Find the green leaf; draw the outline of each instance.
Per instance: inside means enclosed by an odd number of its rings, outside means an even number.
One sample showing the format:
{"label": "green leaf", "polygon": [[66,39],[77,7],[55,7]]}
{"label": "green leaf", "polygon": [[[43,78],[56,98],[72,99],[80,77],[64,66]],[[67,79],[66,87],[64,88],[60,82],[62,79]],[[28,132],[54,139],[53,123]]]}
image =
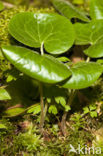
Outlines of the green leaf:
{"label": "green leaf", "polygon": [[70,109],[71,111],[71,107],[67,105],[65,105],[65,110],[67,113]]}
{"label": "green leaf", "polygon": [[29,49],[21,47],[15,46],[4,46],[2,49],[5,56],[14,66],[22,72],[26,74],[32,78],[33,78],[45,83],[56,83],[61,81],[67,78],[71,75],[71,71],[62,63],[60,62],[55,58],[51,56],[47,55],[42,56],[35,52]]}
{"label": "green leaf", "polygon": [[7,129],[7,128],[4,124],[0,123],[0,129]]}
{"label": "green leaf", "polygon": [[54,98],[56,99],[55,100],[57,104],[61,104],[62,106],[65,110],[67,112],[72,109],[69,107],[71,106],[66,105],[66,101],[65,97],[59,96]]}
{"label": "green leaf", "polygon": [[103,19],[103,0],[90,0],[90,15],[92,19]]}
{"label": "green leaf", "polygon": [[103,57],[103,43],[97,43],[97,44],[90,46],[88,49],[84,50],[84,53],[88,56],[92,58],[98,58]]}
{"label": "green leaf", "polygon": [[76,64],[71,68],[72,73],[72,77],[63,85],[64,88],[77,89],[81,89],[86,88],[92,85],[99,77],[102,74],[103,68],[100,64],[91,62],[87,63],[85,62],[81,62]]}
{"label": "green leaf", "polygon": [[57,103],[62,105],[63,106],[67,105],[66,104],[66,101],[64,97],[56,97],[55,100]]}
{"label": "green leaf", "polygon": [[47,102],[50,103],[51,103],[51,98],[47,98]]}
{"label": "green leaf", "polygon": [[92,118],[97,117],[97,112],[96,111],[92,111],[91,110],[90,115]]}
{"label": "green leaf", "polygon": [[7,76],[6,82],[8,83],[14,80],[15,81],[19,78],[20,74],[20,73],[17,69],[13,68],[10,70],[8,70],[4,73],[8,73],[7,74],[6,78]]}
{"label": "green leaf", "polygon": [[11,98],[9,94],[6,89],[2,88],[0,88],[0,100],[10,100]]}
{"label": "green leaf", "polygon": [[73,3],[79,5],[83,5],[84,4],[84,0],[73,0]]}
{"label": "green leaf", "polygon": [[40,104],[36,104],[32,106],[28,109],[27,113],[33,113],[35,115],[41,112],[41,108]]}
{"label": "green leaf", "polygon": [[0,10],[1,12],[4,8],[4,5],[0,0]]}
{"label": "green leaf", "polygon": [[82,45],[91,44],[91,45],[95,44],[101,40],[103,39],[103,20],[97,20],[93,21],[87,24],[83,24],[79,23],[74,24],[74,26],[76,34],[76,45]]}
{"label": "green leaf", "polygon": [[97,106],[96,108],[96,105],[90,105],[89,107],[90,111],[96,110]]}
{"label": "green leaf", "polygon": [[58,112],[57,109],[55,105],[51,105],[49,108],[48,112],[54,114],[55,116]]}
{"label": "green leaf", "polygon": [[75,37],[75,35],[73,27],[71,22],[64,17],[57,14],[45,14],[47,13],[41,14],[36,14],[28,12],[24,13],[20,13],[14,16],[11,20],[9,26],[9,31],[10,33],[15,39],[28,46],[38,48],[42,46],[40,45],[44,45],[45,50],[50,53],[55,54],[59,54],[63,53],[69,49],[73,44]]}
{"label": "green leaf", "polygon": [[57,59],[62,62],[70,62],[70,59],[66,57],[58,57]]}
{"label": "green leaf", "polygon": [[78,45],[82,45],[91,44],[90,38],[91,30],[90,24],[87,24],[77,23],[75,24],[74,25],[74,26],[76,34],[76,39],[75,44]]}
{"label": "green leaf", "polygon": [[7,83],[13,81],[11,80],[16,80],[16,78],[11,75],[8,75],[8,76],[6,80]]}
{"label": "green leaf", "polygon": [[25,108],[20,108],[22,107],[18,108],[20,107],[16,108],[13,108],[9,109],[4,112],[6,117],[14,117],[19,115],[25,112]]}
{"label": "green leaf", "polygon": [[98,59],[97,62],[98,63],[103,65],[103,59]]}
{"label": "green leaf", "polygon": [[83,11],[78,8],[77,8],[70,3],[69,1],[63,0],[52,0],[52,2],[55,8],[66,17],[69,19],[76,18],[77,18],[83,21],[87,22],[91,21],[89,19]]}
{"label": "green leaf", "polygon": [[86,114],[90,112],[88,107],[84,107],[83,110],[85,115]]}

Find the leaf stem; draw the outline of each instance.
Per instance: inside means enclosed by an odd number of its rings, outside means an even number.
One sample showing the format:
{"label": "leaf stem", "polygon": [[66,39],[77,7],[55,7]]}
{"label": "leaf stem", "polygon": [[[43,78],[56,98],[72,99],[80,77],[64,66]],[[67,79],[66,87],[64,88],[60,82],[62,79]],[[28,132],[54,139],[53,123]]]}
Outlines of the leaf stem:
{"label": "leaf stem", "polygon": [[40,122],[40,129],[41,135],[43,132],[44,120],[45,116],[44,111],[44,106],[43,93],[43,89],[42,84],[41,82],[39,86],[40,94],[40,99],[41,109]]}
{"label": "leaf stem", "polygon": [[87,57],[87,58],[86,62],[90,62],[90,57]]}
{"label": "leaf stem", "polygon": [[44,117],[45,119],[47,112],[48,108],[48,104],[46,99],[44,111]]}
{"label": "leaf stem", "polygon": [[[64,136],[66,136],[66,119],[68,114],[69,113],[65,111],[62,117],[61,125],[61,129]],[[71,106],[72,103],[76,94],[77,90],[71,90],[71,92],[68,100],[67,105]]]}
{"label": "leaf stem", "polygon": [[43,48],[44,44],[43,42],[42,42],[40,50],[41,51],[41,55],[44,55],[44,46]]}
{"label": "leaf stem", "polygon": [[[44,106],[43,93],[43,87],[41,81],[39,87],[40,95],[40,99],[41,109],[40,122],[40,131],[42,135],[43,133],[43,129],[45,118],[46,113],[45,110]],[[41,51],[41,55],[44,55],[44,51],[43,47],[44,43],[42,42],[40,50]],[[46,107],[46,109],[47,109],[47,108]]]}

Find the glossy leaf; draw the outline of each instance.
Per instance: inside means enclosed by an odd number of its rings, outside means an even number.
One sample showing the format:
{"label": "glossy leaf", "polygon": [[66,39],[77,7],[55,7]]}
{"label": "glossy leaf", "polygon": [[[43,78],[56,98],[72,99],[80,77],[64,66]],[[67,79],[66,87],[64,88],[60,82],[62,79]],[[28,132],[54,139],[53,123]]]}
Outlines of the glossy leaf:
{"label": "glossy leaf", "polygon": [[98,42],[99,40],[103,39],[103,20],[96,20],[94,21],[93,21],[87,24],[83,24],[79,23],[75,24],[74,26],[76,33],[76,44],[79,45],[94,44]]}
{"label": "glossy leaf", "polygon": [[77,89],[81,89],[91,86],[99,77],[102,74],[103,68],[100,64],[91,62],[89,63],[84,62],[80,62],[73,66],[71,70],[72,70],[72,77],[62,86],[65,88]]}
{"label": "glossy leaf", "polygon": [[88,49],[84,50],[84,53],[88,56],[92,58],[96,58],[103,57],[103,42],[101,43],[100,43],[90,46]]}
{"label": "glossy leaf", "polygon": [[6,89],[2,88],[0,88],[0,100],[10,100],[11,98],[9,94]]}
{"label": "glossy leaf", "polygon": [[103,19],[103,0],[90,0],[90,15],[92,19]]}
{"label": "glossy leaf", "polygon": [[38,48],[42,46],[44,43],[44,47],[47,52],[54,54],[58,54],[63,53],[69,49],[73,44],[75,37],[75,35],[73,27],[71,22],[64,17],[57,14],[45,14],[47,13],[41,14],[36,14],[28,12],[24,13],[20,13],[14,16],[11,20],[9,26],[9,31],[10,33],[15,39],[28,46]]}
{"label": "glossy leaf", "polygon": [[33,78],[45,83],[56,83],[61,81],[67,78],[71,75],[71,71],[62,63],[60,62],[55,58],[51,56],[47,55],[42,56],[35,52],[29,49],[21,47],[15,46],[4,46],[2,49],[5,56],[14,66],[22,72],[26,74],[32,78]]}
{"label": "glossy leaf", "polygon": [[0,0],[0,10],[1,12],[4,8],[4,6],[2,2]]}
{"label": "glossy leaf", "polygon": [[55,8],[62,14],[69,19],[76,18],[77,18],[83,21],[87,22],[91,21],[89,19],[83,11],[78,8],[77,8],[70,3],[69,1],[65,0],[52,0],[52,2]]}

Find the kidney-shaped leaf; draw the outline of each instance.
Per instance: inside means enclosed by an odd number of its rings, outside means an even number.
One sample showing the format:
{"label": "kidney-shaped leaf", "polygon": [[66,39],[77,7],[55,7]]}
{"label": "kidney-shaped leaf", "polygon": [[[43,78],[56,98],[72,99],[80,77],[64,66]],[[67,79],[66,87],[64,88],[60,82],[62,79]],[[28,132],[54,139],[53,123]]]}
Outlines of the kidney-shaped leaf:
{"label": "kidney-shaped leaf", "polygon": [[59,54],[64,52],[68,50],[73,44],[75,37],[75,35],[73,27],[71,22],[64,17],[57,14],[47,14],[45,13],[35,14],[31,12],[26,12],[24,13],[20,13],[14,16],[11,20],[9,26],[9,31],[10,33],[14,38],[22,43],[31,47],[39,48],[40,46],[44,44],[44,46],[47,52],[54,54]]}
{"label": "kidney-shaped leaf", "polygon": [[88,49],[84,50],[84,53],[88,56],[92,58],[96,58],[103,57],[103,41],[102,43],[98,43],[89,47]]}
{"label": "kidney-shaped leaf", "polygon": [[79,45],[94,44],[96,43],[103,38],[103,20],[95,20],[87,24],[76,23],[74,26],[76,34],[76,44]]}
{"label": "kidney-shaped leaf", "polygon": [[78,8],[77,8],[70,3],[69,1],[65,0],[52,0],[52,2],[55,8],[66,17],[70,19],[75,18],[77,18],[83,21],[89,22],[90,20],[89,19],[83,11]]}
{"label": "kidney-shaped leaf", "polygon": [[21,47],[15,46],[4,46],[2,49],[5,56],[14,66],[22,72],[33,78],[45,83],[56,83],[65,79],[71,75],[71,73],[69,69],[62,63],[55,58],[51,56],[47,55],[44,55],[42,56],[35,52],[29,49]]}
{"label": "kidney-shaped leaf", "polygon": [[65,88],[77,89],[81,89],[86,88],[93,84],[99,77],[101,74],[103,70],[103,68],[100,64],[91,62],[88,63],[84,62],[80,62],[73,66],[71,70],[72,70],[72,77],[62,86]]}
{"label": "kidney-shaped leaf", "polygon": [[90,0],[90,14],[92,19],[103,19],[103,0]]}
{"label": "kidney-shaped leaf", "polygon": [[83,45],[90,44],[91,41],[90,40],[91,29],[89,24],[85,24],[78,23],[74,24],[74,26],[76,34],[76,39],[75,44],[78,45]]}

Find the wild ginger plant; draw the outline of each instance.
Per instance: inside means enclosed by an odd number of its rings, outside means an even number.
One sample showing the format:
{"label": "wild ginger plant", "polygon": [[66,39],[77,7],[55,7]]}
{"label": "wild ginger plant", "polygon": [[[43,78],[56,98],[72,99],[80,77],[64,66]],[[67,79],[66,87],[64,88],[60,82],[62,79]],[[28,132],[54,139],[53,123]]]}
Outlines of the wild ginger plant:
{"label": "wild ginger plant", "polygon": [[[74,27],[76,35],[75,44],[77,46],[81,46],[85,55],[86,57],[87,55],[87,61],[78,63],[72,67],[72,76],[71,78],[64,86],[74,90],[86,88],[88,87],[96,81],[97,78],[94,76],[98,75],[97,74],[96,68],[98,67],[99,67],[96,62],[92,62],[89,60],[98,59],[95,61],[99,62],[98,57],[100,60],[103,56],[103,8],[103,2],[100,0],[91,0],[90,3],[90,14],[84,12],[74,6],[69,2],[65,0],[52,0],[52,2],[55,8],[64,16],[70,20],[74,18],[76,22],[74,22]],[[66,112],[63,117],[63,122],[66,117],[66,113],[67,114]],[[94,73],[92,76],[92,71],[95,70],[93,73]],[[102,72],[102,67],[100,67],[101,69],[101,74]],[[71,104],[71,100],[70,99],[69,104]],[[93,81],[94,77],[96,78],[95,81],[94,79]],[[64,121],[63,124],[64,126]]]}
{"label": "wild ginger plant", "polygon": [[[102,74],[103,68],[101,64],[94,62],[88,62],[89,58],[87,61],[80,62],[71,66],[68,65],[58,60],[56,57],[64,53],[70,49],[74,44],[79,45],[86,45],[83,43],[90,44],[92,40],[95,44],[98,37],[101,42],[101,31],[102,26],[101,21],[97,21],[91,20],[82,12],[77,9],[73,6],[73,8],[68,2],[61,0],[53,0],[54,5],[66,18],[60,15],[56,14],[37,14],[29,12],[24,13],[20,13],[14,16],[11,20],[9,26],[9,32],[15,39],[28,47],[12,46],[13,45],[7,46],[3,46],[2,49],[3,53],[8,60],[19,70],[25,74],[38,81],[39,83],[41,110],[40,129],[43,133],[44,120],[45,116],[45,107],[43,95],[43,84],[57,85],[63,88],[67,88],[69,91],[69,99],[67,104],[71,106],[76,90],[86,88],[92,85],[100,76]],[[68,110],[64,112],[61,124],[63,133],[65,134],[65,123],[67,115]],[[79,18],[79,19],[89,23],[84,24],[80,23],[72,24],[70,19],[74,17]],[[101,53],[98,49],[96,53],[96,58],[101,56],[102,57],[103,53],[100,55],[97,53]],[[35,52],[35,48],[40,48],[40,52]],[[87,29],[84,30],[85,24]],[[84,52],[87,56],[91,56]],[[48,54],[45,53],[50,53]]]}
{"label": "wild ginger plant", "polygon": [[68,50],[73,44],[75,37],[74,29],[73,28],[72,23],[65,18],[59,15],[55,14],[37,14],[26,12],[28,13],[20,13],[13,17],[9,25],[9,31],[12,36],[19,41],[24,44],[30,47],[35,48],[33,47],[38,48],[40,47],[40,51],[41,55],[38,53],[34,51],[24,47],[12,46],[5,46],[2,48],[4,54],[9,61],[22,72],[39,81],[41,108],[41,117],[40,124],[41,132],[44,124],[44,108],[43,93],[42,84],[45,83],[51,84],[55,84],[64,80],[70,77],[71,76],[71,72],[69,68],[61,62],[56,59],[55,57],[45,54],[44,53],[44,48],[49,53],[54,55],[57,54],[61,54]]}

